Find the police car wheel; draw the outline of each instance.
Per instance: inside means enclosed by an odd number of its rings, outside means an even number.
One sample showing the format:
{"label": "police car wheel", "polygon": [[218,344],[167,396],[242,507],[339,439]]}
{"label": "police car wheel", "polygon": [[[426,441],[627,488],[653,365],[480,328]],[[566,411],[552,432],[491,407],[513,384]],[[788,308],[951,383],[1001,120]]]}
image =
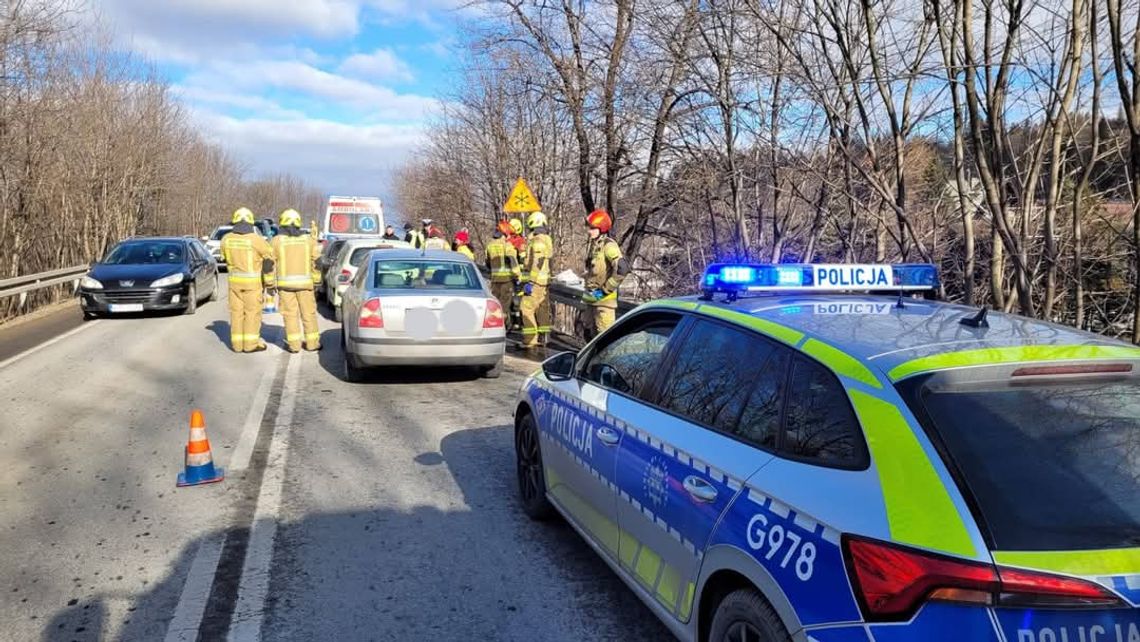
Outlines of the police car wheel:
{"label": "police car wheel", "polygon": [[713,616],[708,639],[712,642],[791,642],[791,639],[771,605],[753,588],[735,590],[724,597],[718,605]]}
{"label": "police car wheel", "polygon": [[538,441],[538,434],[533,416],[527,413],[521,419],[515,435],[516,460],[519,496],[524,511],[532,520],[541,521],[550,517],[553,510],[546,496],[546,489],[541,454]]}

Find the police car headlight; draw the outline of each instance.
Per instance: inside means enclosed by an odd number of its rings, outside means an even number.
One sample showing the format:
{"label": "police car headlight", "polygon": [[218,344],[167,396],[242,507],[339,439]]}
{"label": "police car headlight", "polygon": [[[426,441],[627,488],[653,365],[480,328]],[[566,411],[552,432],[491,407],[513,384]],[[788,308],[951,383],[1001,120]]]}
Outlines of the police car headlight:
{"label": "police car headlight", "polygon": [[177,273],[154,281],[149,285],[152,287],[162,287],[174,285],[181,283],[184,277],[183,273]]}
{"label": "police car headlight", "polygon": [[101,282],[89,276],[84,276],[80,282],[81,287],[88,289],[102,289],[103,287]]}

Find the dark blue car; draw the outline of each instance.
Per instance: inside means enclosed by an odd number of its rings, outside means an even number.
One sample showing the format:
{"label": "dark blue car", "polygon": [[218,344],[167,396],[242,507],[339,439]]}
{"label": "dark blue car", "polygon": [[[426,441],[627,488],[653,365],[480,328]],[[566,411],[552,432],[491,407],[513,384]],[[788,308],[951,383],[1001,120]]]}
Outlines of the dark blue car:
{"label": "dark blue car", "polygon": [[198,240],[188,237],[141,237],[124,240],[114,246],[102,261],[96,263],[80,283],[78,294],[85,320],[102,314],[131,313],[160,310],[180,310],[187,314],[194,314],[199,303],[205,300],[215,300],[218,293],[218,267],[216,261]]}

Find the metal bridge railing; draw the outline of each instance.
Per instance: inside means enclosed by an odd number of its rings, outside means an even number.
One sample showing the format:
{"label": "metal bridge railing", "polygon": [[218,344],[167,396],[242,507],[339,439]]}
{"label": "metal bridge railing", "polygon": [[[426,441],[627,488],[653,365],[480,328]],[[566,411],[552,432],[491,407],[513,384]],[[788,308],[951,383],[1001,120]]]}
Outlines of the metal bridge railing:
{"label": "metal bridge railing", "polygon": [[[583,288],[552,281],[549,286],[548,292],[552,313],[552,330],[568,342],[580,347],[585,344],[585,331],[579,314],[589,306],[580,299],[585,292]],[[636,307],[639,303],[618,298],[618,316],[622,315]]]}
{"label": "metal bridge railing", "polygon": [[0,280],[0,299],[15,296],[19,296],[19,306],[22,307],[25,303],[29,293],[46,288],[70,283],[73,291],[77,288],[79,282],[89,268],[86,264],[33,274],[19,276]]}

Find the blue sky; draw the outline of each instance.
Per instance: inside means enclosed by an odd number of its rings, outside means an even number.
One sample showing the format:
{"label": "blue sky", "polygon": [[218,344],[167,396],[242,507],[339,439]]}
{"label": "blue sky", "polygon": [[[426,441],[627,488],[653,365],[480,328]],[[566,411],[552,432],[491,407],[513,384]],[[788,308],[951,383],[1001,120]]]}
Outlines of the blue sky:
{"label": "blue sky", "polygon": [[391,196],[388,174],[408,156],[423,135],[423,128],[446,91],[448,73],[453,67],[449,50],[457,38],[457,0],[95,0],[99,21],[111,32],[118,48],[140,54],[154,63],[184,103],[196,128],[246,162],[251,176],[280,171],[295,173],[326,193]]}

